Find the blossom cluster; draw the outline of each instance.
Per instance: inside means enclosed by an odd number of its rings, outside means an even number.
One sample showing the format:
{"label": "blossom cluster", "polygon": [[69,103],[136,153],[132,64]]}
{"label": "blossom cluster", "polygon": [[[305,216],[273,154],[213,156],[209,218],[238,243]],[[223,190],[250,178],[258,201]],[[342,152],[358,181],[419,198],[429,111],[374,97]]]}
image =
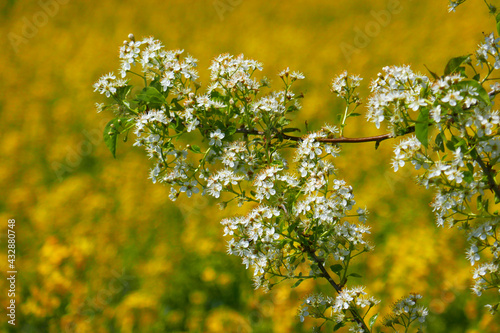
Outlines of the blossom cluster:
{"label": "blossom cluster", "polygon": [[[334,273],[346,280],[350,259],[373,248],[365,238],[370,229],[364,223],[368,211],[359,208],[353,213],[355,203],[352,187],[336,177],[333,159],[340,151],[339,145],[325,144],[320,140],[341,136],[341,131],[335,127],[326,125],[319,131],[303,135],[295,143],[287,141],[288,133],[297,129],[287,128],[290,121],[288,114],[300,109],[299,98],[291,89],[293,82],[304,78],[303,74],[286,69],[279,73],[285,87],[280,91],[262,94],[261,90],[268,83],[254,79],[254,73],[262,69],[262,65],[256,61],[225,54],[214,59],[211,66],[211,81],[206,93],[199,93],[195,59],[189,56],[182,58],[182,51],[164,51],[159,41],[149,38],[137,42],[132,35],[120,50],[121,66],[119,71],[122,77],[118,79],[112,74],[106,75],[96,83],[95,89],[118,102],[101,108],[113,107],[119,117],[115,127],[110,125],[109,137],[132,130],[136,137],[134,145],[143,147],[154,162],[150,175],[151,181],[171,185],[170,197],[173,201],[183,192],[189,197],[197,193],[212,196],[222,201],[222,208],[234,199],[241,205],[248,202],[258,204],[247,215],[223,219],[224,235],[228,237],[228,253],[241,257],[246,267],[253,269],[255,286],[266,290],[284,279],[295,279],[299,283],[308,278],[329,277]],[[376,300],[365,298],[363,288],[343,288],[332,304],[336,312],[355,316],[357,308],[376,305]],[[129,73],[142,77],[146,84],[144,89],[132,96]],[[338,80],[338,85],[347,84],[349,89],[355,89],[361,80],[353,75]],[[189,133],[196,133],[205,146],[184,144],[183,136]],[[289,162],[282,150],[291,147],[297,148],[293,162]],[[326,272],[323,265],[327,262],[336,265],[335,271]],[[141,66],[140,74],[131,71],[137,65]]]}
{"label": "blossom cluster", "polygon": [[355,102],[359,100],[359,94],[354,92],[355,89],[361,85],[362,78],[357,75],[349,75],[347,71],[345,71],[333,79],[331,86],[331,91],[335,93],[339,97],[343,98],[348,102]]}
{"label": "blossom cluster", "polygon": [[400,325],[406,328],[413,322],[417,321],[421,323],[424,323],[427,316],[428,312],[427,308],[417,304],[418,300],[422,298],[422,296],[418,294],[411,294],[407,297],[403,298],[395,303],[393,306],[393,314],[384,318],[384,325],[388,327],[392,327],[394,330],[396,325]]}
{"label": "blossom cluster", "polygon": [[[500,140],[498,136],[500,129],[500,116],[498,111],[493,109],[492,100],[498,92],[499,83],[492,84],[489,93],[482,85],[496,69],[500,69],[499,40],[491,33],[485,37],[484,43],[480,44],[476,53],[477,64],[488,69],[482,80],[479,73],[469,80],[465,67],[469,66],[476,73],[470,56],[453,58],[448,65],[443,76],[430,79],[423,75],[413,73],[409,66],[383,68],[385,72],[372,82],[372,95],[369,100],[367,118],[378,126],[386,120],[394,136],[414,131],[415,135],[404,138],[395,146],[392,164],[395,171],[410,161],[419,172],[418,182],[427,188],[434,188],[436,195],[431,205],[439,226],[446,224],[451,227],[458,225],[465,231],[470,245],[466,255],[475,269],[473,290],[479,297],[486,288],[500,291],[500,273],[498,269],[500,258],[498,247],[500,217],[491,207],[490,201],[497,203],[500,199],[500,188],[496,179],[496,172],[500,157]],[[490,309],[498,309],[498,305],[488,305]]]}
{"label": "blossom cluster", "polygon": [[[335,322],[339,323],[344,322],[350,309],[356,308],[365,312],[365,316],[370,310],[370,309],[379,303],[379,301],[373,297],[368,297],[364,287],[357,286],[349,289],[345,287],[335,298],[321,294],[313,294],[307,297],[303,302],[298,312],[299,319],[303,322],[305,318],[309,316],[315,318],[323,318],[328,317]],[[364,330],[359,322],[354,321],[350,329],[351,332],[364,332]]]}
{"label": "blossom cluster", "polygon": [[[334,166],[329,159],[338,152],[338,148],[328,145],[321,147],[315,139],[327,136],[325,132],[321,131],[305,136],[298,146],[296,152],[295,174],[286,170],[286,165],[267,167],[255,175],[252,185],[255,200],[262,204],[245,216],[229,218],[222,221],[226,235],[232,236],[228,244],[229,253],[240,256],[247,267],[253,267],[256,286],[267,288],[272,277],[285,276],[289,278],[301,279],[305,277],[296,272],[300,267],[301,263],[313,256],[322,261],[332,260],[342,263],[362,252],[369,251],[372,247],[364,238],[364,234],[369,233],[369,228],[363,224],[359,224],[349,220],[347,215],[358,216],[360,220],[364,220],[367,214],[365,210],[359,208],[355,214],[349,214],[355,204],[352,188],[342,180],[334,179]],[[218,184],[215,180],[209,184],[210,191]],[[216,196],[224,188],[222,184],[216,188]],[[314,276],[315,272],[311,271],[309,278]],[[273,206],[263,206],[264,202]]]}

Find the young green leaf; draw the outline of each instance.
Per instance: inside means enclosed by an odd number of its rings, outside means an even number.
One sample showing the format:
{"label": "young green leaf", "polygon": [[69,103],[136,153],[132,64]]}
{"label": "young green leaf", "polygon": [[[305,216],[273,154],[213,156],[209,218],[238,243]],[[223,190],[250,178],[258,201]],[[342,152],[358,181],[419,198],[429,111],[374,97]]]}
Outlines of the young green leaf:
{"label": "young green leaf", "polygon": [[197,145],[189,145],[188,149],[194,153],[201,154],[201,150],[199,146]]}
{"label": "young green leaf", "polygon": [[477,209],[480,211],[484,208],[483,207],[482,195],[479,195],[476,200]]}
{"label": "young green leaf", "polygon": [[445,147],[452,151],[455,151],[455,146],[453,142],[454,141],[447,141],[445,145],[447,146]]}
{"label": "young green leaf", "polygon": [[334,332],[345,326],[345,323],[342,321],[338,323],[333,329]]}
{"label": "young green leaf", "polygon": [[461,67],[461,65],[465,63],[470,57],[470,55],[466,55],[468,56],[461,56],[450,59],[445,68],[444,73],[445,75],[449,75],[454,73],[457,72],[462,72]]}
{"label": "young green leaf", "polygon": [[445,137],[443,133],[441,131],[436,137],[435,142],[436,146],[440,151],[444,152],[445,150],[444,143]]}
{"label": "young green leaf", "polygon": [[340,275],[341,270],[342,272],[343,266],[339,264],[338,264],[330,266],[331,271],[337,275],[341,276]]}
{"label": "young green leaf", "polygon": [[500,35],[500,13],[496,15],[496,23],[497,23],[496,25],[498,34]]}
{"label": "young green leaf", "polygon": [[423,108],[425,109],[422,109],[417,119],[417,121],[415,125],[415,133],[417,138],[421,143],[424,147],[428,148],[428,141],[429,119],[429,109],[427,108]]}
{"label": "young green leaf", "polygon": [[115,118],[108,122],[104,129],[103,136],[104,141],[106,145],[112,154],[115,159],[116,157],[116,144],[118,133],[117,127],[118,125],[118,118]]}
{"label": "young green leaf", "polygon": [[424,66],[429,72],[434,79],[437,80],[440,78],[436,73],[432,71],[424,64]]}
{"label": "young green leaf", "polygon": [[463,173],[464,177],[464,181],[469,184],[474,180],[473,175],[473,173],[469,171],[464,171]]}
{"label": "young green leaf", "polygon": [[379,315],[379,313],[376,313],[376,314],[372,316],[369,320],[369,327],[372,328],[376,321]]}
{"label": "young green leaf", "polygon": [[300,279],[294,283],[291,288],[293,288],[291,289],[298,287],[304,280],[302,279]]}
{"label": "young green leaf", "polygon": [[166,102],[165,98],[156,88],[149,86],[150,87],[145,87],[141,92],[136,95],[136,99],[137,101],[141,101],[147,103],[148,105],[152,104],[151,106],[156,108],[159,107]]}

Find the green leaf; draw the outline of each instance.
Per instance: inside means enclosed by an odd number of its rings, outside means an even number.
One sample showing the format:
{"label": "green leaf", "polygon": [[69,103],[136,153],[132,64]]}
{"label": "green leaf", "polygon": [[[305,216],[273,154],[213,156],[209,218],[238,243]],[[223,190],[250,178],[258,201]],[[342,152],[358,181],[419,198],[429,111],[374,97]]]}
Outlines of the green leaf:
{"label": "green leaf", "polygon": [[467,143],[462,137],[459,141],[458,139],[457,141],[454,145],[455,149],[462,146],[466,146],[467,144]]}
{"label": "green leaf", "polygon": [[271,164],[271,165],[275,165],[279,167],[284,167],[283,161],[281,160],[273,160]]}
{"label": "green leaf", "polygon": [[201,150],[199,146],[195,145],[189,145],[188,149],[194,153],[201,154]]}
{"label": "green leaf", "polygon": [[427,108],[423,108],[425,109],[421,109],[421,111],[417,119],[417,121],[415,125],[415,133],[418,140],[427,148],[428,146],[428,141],[429,119],[429,109]]}
{"label": "green leaf", "polygon": [[165,98],[156,88],[149,86],[150,87],[145,87],[141,92],[136,95],[136,100],[144,102],[149,105],[152,104],[151,106],[155,108],[159,108],[160,106],[166,102]]}
{"label": "green leaf", "polygon": [[215,90],[212,90],[210,94],[210,97],[216,99],[221,99],[225,96],[223,95],[219,92]]}
{"label": "green leaf", "polygon": [[445,139],[445,137],[443,133],[442,132],[438,134],[435,139],[435,143],[439,150],[443,152],[445,151],[444,143]]}
{"label": "green leaf", "polygon": [[379,313],[376,313],[376,314],[372,316],[369,320],[369,327],[372,328],[376,321],[379,315]]}
{"label": "green leaf", "polygon": [[[292,233],[296,228],[299,224],[300,221],[296,221],[293,223],[291,223],[287,229],[289,233]],[[253,196],[255,197],[254,193]]]}
{"label": "green leaf", "polygon": [[119,100],[124,101],[124,104],[127,96],[131,90],[133,86],[131,85],[127,85],[119,87],[117,89],[116,95],[117,95]]}
{"label": "green leaf", "polygon": [[356,273],[352,273],[347,276],[357,277],[355,278],[360,278],[363,276],[361,275]]}
{"label": "green leaf", "polygon": [[437,80],[440,78],[436,73],[432,71],[424,64],[425,67],[434,79]]}
{"label": "green leaf", "polygon": [[298,287],[304,280],[302,279],[300,279],[294,283],[291,288],[293,288],[291,289]]}
{"label": "green leaf", "polygon": [[284,117],[282,117],[278,120],[277,124],[282,127],[284,127],[290,124],[291,122],[291,120]]}
{"label": "green leaf", "polygon": [[500,36],[500,12],[499,14],[497,14],[496,18],[497,26],[496,24],[497,28],[497,31]]}
{"label": "green leaf", "polygon": [[471,87],[475,88],[475,89],[478,94],[479,95],[475,97],[488,105],[491,105],[491,101],[488,94],[484,88],[476,81],[472,80],[465,80],[455,84],[454,87],[459,88],[457,89],[464,90],[468,88],[466,87]]}
{"label": "green leaf", "polygon": [[333,329],[334,332],[345,326],[345,323],[343,322],[339,322]]}
{"label": "green leaf", "polygon": [[464,171],[463,173],[465,182],[470,183],[468,184],[472,183],[473,179],[473,173],[469,171]]}
{"label": "green leaf", "polygon": [[108,122],[104,129],[103,136],[104,141],[106,145],[112,154],[115,159],[116,157],[116,144],[118,133],[118,118],[115,118]]}
{"label": "green leaf", "polygon": [[469,59],[470,55],[466,55],[468,56],[461,56],[450,59],[445,68],[444,73],[445,75],[449,75],[456,72],[462,72],[462,70],[460,70],[460,66],[466,62]]}
{"label": "green leaf", "polygon": [[342,271],[343,267],[341,264],[338,264],[330,266],[331,271],[338,275]]}
{"label": "green leaf", "polygon": [[472,149],[470,152],[470,153],[471,156],[474,160],[478,158],[478,154],[476,150],[477,149]]}
{"label": "green leaf", "polygon": [[454,151],[455,151],[455,146],[453,142],[454,141],[447,141],[446,144],[446,146],[449,150]]}
{"label": "green leaf", "polygon": [[184,109],[176,100],[174,103],[173,101],[173,106],[171,106],[171,110],[174,111],[179,111]]}
{"label": "green leaf", "polygon": [[236,133],[237,129],[235,126],[229,126],[228,128],[227,126],[226,133],[227,134],[230,136]]}
{"label": "green leaf", "polygon": [[[104,141],[106,145],[112,154],[115,159],[116,157],[116,144],[118,135],[126,131],[129,131],[133,122],[133,119],[127,118],[115,118],[108,122],[104,129],[103,135]],[[126,142],[126,136],[123,141]]]}
{"label": "green leaf", "polygon": [[353,117],[360,116],[362,115],[359,113],[351,113],[347,116],[349,117]]}
{"label": "green leaf", "polygon": [[177,132],[175,133],[180,133],[184,131],[185,127],[185,126],[180,118],[176,118],[176,124],[172,123],[168,126],[170,127],[174,126],[173,129]]}
{"label": "green leaf", "polygon": [[156,88],[157,90],[161,92],[163,89],[162,85],[161,84],[160,79],[158,76],[156,79],[150,82],[149,86],[152,87]]}

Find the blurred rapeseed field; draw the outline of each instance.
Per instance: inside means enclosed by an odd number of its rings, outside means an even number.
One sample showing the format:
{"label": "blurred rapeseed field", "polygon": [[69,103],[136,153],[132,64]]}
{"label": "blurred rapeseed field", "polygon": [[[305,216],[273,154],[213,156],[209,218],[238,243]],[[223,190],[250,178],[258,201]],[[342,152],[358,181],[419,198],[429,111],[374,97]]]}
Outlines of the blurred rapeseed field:
{"label": "blurred rapeseed field", "polygon": [[[341,105],[328,90],[331,79],[345,69],[364,78],[364,90],[367,94],[369,81],[386,65],[410,64],[417,71],[426,72],[424,65],[440,73],[449,58],[473,52],[483,35],[494,30],[494,20],[479,1],[471,1],[448,15],[446,0],[359,0],[277,1],[251,0],[99,1],[53,0],[29,1],[4,0],[0,6],[2,44],[0,94],[0,219],[2,272],[7,271],[7,219],[16,218],[16,262],[18,273],[16,296],[16,327],[7,324],[7,280],[0,279],[1,332],[308,332],[313,323],[299,323],[295,310],[309,292],[319,289],[331,292],[322,282],[306,282],[294,290],[283,284],[267,295],[253,290],[251,276],[237,258],[228,257],[219,220],[236,213],[233,207],[221,212],[212,200],[202,197],[170,203],[167,189],[148,180],[149,161],[142,151],[120,141],[115,161],[100,138],[105,124],[112,115],[95,113],[94,104],[103,100],[91,87],[101,75],[118,68],[118,48],[130,32],[138,38],[151,35],[161,40],[168,49],[183,49],[198,59],[201,82],[207,82],[209,61],[220,53],[242,53],[265,64],[263,74],[279,85],[276,74],[286,67],[303,72],[307,78],[298,88],[304,92],[303,109],[296,120],[300,127],[307,120],[311,127],[334,121]],[[454,231],[436,228],[429,203],[433,196],[415,185],[410,170],[394,173],[390,167],[391,143],[384,141],[376,152],[372,144],[345,145],[338,163],[340,177],[353,185],[358,205],[367,206],[375,251],[364,257],[357,267],[370,292],[382,300],[381,313],[386,314],[391,303],[409,292],[420,292],[432,311],[428,319],[429,332],[500,332],[500,324],[482,309],[487,300],[474,298],[469,289],[470,267],[462,253],[464,238]],[[346,136],[383,134],[360,117],[349,122]],[[362,41],[358,33],[374,27],[380,27]],[[385,9],[390,15],[382,19],[376,14]]]}

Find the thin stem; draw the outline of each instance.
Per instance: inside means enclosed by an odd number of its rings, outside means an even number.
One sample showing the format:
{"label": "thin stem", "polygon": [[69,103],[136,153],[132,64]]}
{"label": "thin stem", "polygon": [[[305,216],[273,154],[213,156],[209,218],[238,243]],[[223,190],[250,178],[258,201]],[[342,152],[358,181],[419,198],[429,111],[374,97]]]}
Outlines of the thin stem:
{"label": "thin stem", "polygon": [[343,116],[341,126],[341,136],[343,137],[344,130],[347,117],[348,116],[349,104],[347,103]]}
{"label": "thin stem", "polygon": [[134,74],[142,78],[144,81],[146,87],[148,86],[146,77],[132,71],[128,70],[126,71],[132,74]]}

